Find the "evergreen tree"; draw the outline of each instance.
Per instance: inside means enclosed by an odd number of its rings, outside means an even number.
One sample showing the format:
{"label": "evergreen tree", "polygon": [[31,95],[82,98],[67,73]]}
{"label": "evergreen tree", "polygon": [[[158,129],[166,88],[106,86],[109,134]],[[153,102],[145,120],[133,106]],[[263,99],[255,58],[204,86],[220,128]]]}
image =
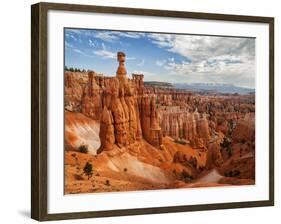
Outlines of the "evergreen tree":
{"label": "evergreen tree", "polygon": [[92,178],[93,172],[92,164],[88,162],[87,162],[84,167],[83,170],[84,173],[87,177],[88,175],[88,181],[91,176]]}

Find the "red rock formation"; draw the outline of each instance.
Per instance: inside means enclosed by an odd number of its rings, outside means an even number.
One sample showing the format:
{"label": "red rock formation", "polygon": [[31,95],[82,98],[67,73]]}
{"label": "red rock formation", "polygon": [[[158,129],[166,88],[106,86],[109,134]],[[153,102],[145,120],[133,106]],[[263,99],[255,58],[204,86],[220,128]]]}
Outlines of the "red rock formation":
{"label": "red rock formation", "polygon": [[223,163],[223,161],[222,156],[220,151],[220,147],[219,143],[215,140],[216,141],[211,142],[208,147],[207,157],[206,166],[207,169],[211,169],[216,167],[220,167]]}
{"label": "red rock formation", "polygon": [[115,134],[116,144],[120,146],[125,146],[127,143],[127,136],[129,131],[128,128],[128,123],[129,121],[127,108],[124,102],[123,103],[124,99],[123,96],[119,98],[120,91],[121,93],[119,86],[119,80],[117,79],[111,79],[114,80],[116,85],[115,84],[116,89],[112,92],[111,99],[110,107],[109,107],[111,111],[113,116],[114,126],[114,130]]}
{"label": "red rock formation", "polygon": [[[112,113],[114,124],[115,141],[118,146],[122,147],[133,143],[142,136],[152,145],[158,147],[162,144],[162,136],[161,129],[158,123],[158,118],[156,108],[156,99],[154,95],[143,96],[143,76],[134,74],[132,81],[127,78],[126,69],[124,64],[125,60],[125,54],[121,52],[118,52],[117,56],[119,63],[115,79],[116,85],[113,85],[114,89],[109,95],[111,94],[110,103],[107,102],[103,104],[108,106]],[[107,96],[105,101],[109,101]],[[107,88],[105,83],[105,90]]]}
{"label": "red rock formation", "polygon": [[144,76],[141,74],[132,74],[132,76],[133,80],[132,80],[135,86],[137,96],[138,95],[142,95],[144,91],[144,87],[143,80]]}
{"label": "red rock formation", "polygon": [[[137,140],[141,139],[142,134],[146,140],[153,145],[160,146],[162,137],[160,128],[157,123],[157,117],[155,109],[155,99],[152,100],[147,98],[149,101],[146,107],[145,100],[140,102],[140,106],[138,103],[136,93],[141,93],[136,91],[136,84],[139,91],[142,87],[141,79],[136,79],[141,76],[137,76],[132,80],[127,79],[126,70],[124,65],[125,59],[125,54],[119,52],[118,55],[119,66],[117,70],[116,78],[108,78],[104,80],[104,87],[102,97],[103,105],[105,109],[103,111],[102,117],[109,116],[108,113],[112,115],[113,132],[111,127],[101,119],[101,130],[100,134],[101,142],[101,149],[98,151],[109,150],[113,147],[105,147],[107,144],[108,135],[114,134],[114,142],[110,141],[111,144],[115,144],[120,147],[126,146],[133,143]],[[144,111],[146,110],[149,105],[148,116],[144,115]],[[108,131],[106,130],[106,126],[111,129]]]}
{"label": "red rock formation", "polygon": [[188,110],[177,107],[170,106],[168,107],[160,108],[159,111],[160,124],[163,131],[163,135],[165,136],[167,135],[172,137],[175,139],[184,139],[188,141],[195,147],[199,148],[204,147],[204,142],[206,146],[206,144],[210,138],[210,132],[207,118],[205,114],[200,114],[196,111],[197,112],[189,112]]}
{"label": "red rock formation", "polygon": [[244,143],[248,141],[254,141],[255,137],[255,117],[253,113],[252,114],[248,113],[244,118],[238,120],[236,125],[233,131],[232,136],[232,142],[235,143],[244,142]]}
{"label": "red rock formation", "polygon": [[[81,156],[83,164],[87,157],[95,160],[95,172],[106,171],[100,175],[102,180],[108,175],[115,180],[114,184],[121,184],[123,190],[128,188],[127,183],[133,184],[132,189],[144,189],[137,183],[143,183],[144,179],[137,179],[136,175],[142,178],[153,177],[158,183],[166,174],[171,185],[164,185],[160,188],[168,188],[192,186],[208,186],[210,180],[206,176],[208,182],[196,184],[196,180],[208,169],[214,169],[226,177],[221,183],[253,183],[255,176],[255,129],[254,114],[255,106],[254,95],[244,96],[217,94],[193,93],[188,91],[170,88],[170,85],[148,86],[144,84],[144,76],[140,74],[133,74],[132,79],[128,79],[125,64],[125,54],[120,51],[117,55],[119,65],[115,77],[104,77],[94,72],[65,72],[65,149],[69,159],[78,160],[74,155]],[[79,145],[88,145],[89,153],[79,153]],[[67,167],[80,175],[74,166]],[[147,186],[147,189],[153,189],[150,182]],[[121,176],[126,180],[129,182],[120,181]],[[170,181],[178,180],[178,184]],[[102,155],[92,156],[97,153]],[[248,180],[236,180],[243,178]],[[73,176],[68,173],[69,177]]]}
{"label": "red rock formation", "polygon": [[83,93],[83,79],[85,75],[81,73],[71,72],[66,72],[65,75],[65,89],[64,87],[65,106],[66,110],[70,111],[79,112],[81,111],[81,101]]}
{"label": "red rock formation", "polygon": [[198,136],[204,140],[206,143],[210,138],[210,133],[209,126],[207,118],[205,114],[200,114],[197,120],[196,119],[197,128],[197,132]]}
{"label": "red rock formation", "polygon": [[91,118],[95,120],[100,120],[101,113],[102,109],[101,88],[99,85],[98,86],[94,77],[94,72],[89,72],[88,75],[88,81],[86,86],[84,89],[81,106],[82,110],[82,113]]}
{"label": "red rock formation", "polygon": [[113,117],[111,111],[104,107],[103,111],[102,111],[100,127],[100,133],[101,145],[97,152],[98,153],[102,152],[103,151],[109,151],[113,149],[113,146],[115,142],[115,138],[113,121]]}
{"label": "red rock formation", "polygon": [[151,144],[156,147],[160,147],[162,143],[162,134],[161,129],[158,123],[158,115],[156,109],[155,99],[155,95],[146,95],[141,98],[140,109],[140,116],[142,131],[144,139],[148,141]]}
{"label": "red rock formation", "polygon": [[125,53],[121,52],[118,52],[117,55],[117,59],[119,63],[119,66],[116,72],[116,77],[121,81],[126,81],[128,79],[127,76],[127,72],[124,64],[125,62],[125,57],[126,57]]}
{"label": "red rock formation", "polygon": [[163,136],[169,136],[181,142],[184,142],[194,148],[207,150],[209,157],[209,166],[217,166],[220,162],[220,145],[209,144],[210,140],[219,135],[223,138],[223,136],[231,136],[233,139],[231,145],[234,151],[250,151],[245,149],[246,145],[250,145],[251,150],[254,146],[254,140],[244,142],[245,139],[252,139],[254,135],[254,128],[246,122],[245,116],[254,110],[254,103],[253,96],[218,96],[194,94],[187,91],[168,88],[145,86],[143,80],[143,75],[139,74],[133,74],[132,80],[128,79],[125,64],[125,54],[120,51],[117,55],[119,66],[116,73],[116,77],[103,77],[93,72],[77,74],[76,73],[66,72],[65,77],[65,108],[70,111],[78,111],[91,118],[100,122],[100,132],[101,146],[99,152],[112,150],[116,146],[123,148],[133,144],[138,140],[143,138],[150,144],[158,148],[161,148]]}

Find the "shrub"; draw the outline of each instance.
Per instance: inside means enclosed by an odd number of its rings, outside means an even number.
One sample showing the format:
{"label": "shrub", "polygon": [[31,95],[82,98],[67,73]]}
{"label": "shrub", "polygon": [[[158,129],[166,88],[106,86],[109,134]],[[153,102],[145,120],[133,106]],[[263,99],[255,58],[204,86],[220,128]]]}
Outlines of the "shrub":
{"label": "shrub", "polygon": [[231,144],[231,140],[229,138],[225,137],[224,137],[223,141],[220,145],[221,147],[228,148]]}
{"label": "shrub", "polygon": [[70,155],[73,157],[76,157],[76,153],[74,153]]}
{"label": "shrub", "polygon": [[124,168],[124,172],[127,172],[127,168]]}
{"label": "shrub", "polygon": [[92,164],[91,163],[87,162],[84,167],[83,170],[84,174],[88,177],[88,181],[91,176],[92,178],[93,173],[93,171]]}
{"label": "shrub", "polygon": [[184,170],[183,170],[181,174],[181,179],[186,182],[191,182],[193,180],[193,176],[189,174],[189,173]]}
{"label": "shrub", "polygon": [[110,186],[110,181],[108,180],[106,180],[105,185]]}
{"label": "shrub", "polygon": [[88,146],[86,145],[80,145],[78,149],[80,151],[78,152],[84,153],[88,153]]}

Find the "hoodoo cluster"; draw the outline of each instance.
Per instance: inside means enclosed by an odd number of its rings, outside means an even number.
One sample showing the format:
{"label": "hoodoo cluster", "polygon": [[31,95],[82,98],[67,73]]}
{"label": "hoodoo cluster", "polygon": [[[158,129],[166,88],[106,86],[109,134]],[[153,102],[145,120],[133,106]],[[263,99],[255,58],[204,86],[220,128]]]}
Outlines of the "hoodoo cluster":
{"label": "hoodoo cluster", "polygon": [[156,99],[153,93],[150,94],[144,93],[143,74],[133,74],[131,79],[128,78],[125,64],[126,55],[122,52],[117,52],[117,59],[119,63],[115,77],[105,77],[92,72],[88,72],[87,77],[82,77],[77,81],[73,74],[66,74],[65,95],[66,103],[65,107],[67,110],[81,112],[95,120],[100,120],[100,135],[101,145],[98,153],[111,150],[116,146],[121,147],[134,143],[137,140],[144,138],[147,142],[156,147],[160,147],[162,143],[162,134],[157,115],[156,106]]}

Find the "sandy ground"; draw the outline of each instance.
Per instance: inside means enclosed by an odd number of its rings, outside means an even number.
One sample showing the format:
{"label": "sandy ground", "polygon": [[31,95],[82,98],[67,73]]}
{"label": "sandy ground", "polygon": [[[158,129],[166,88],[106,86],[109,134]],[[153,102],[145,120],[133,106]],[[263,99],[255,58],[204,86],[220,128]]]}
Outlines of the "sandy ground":
{"label": "sandy ground", "polygon": [[[139,190],[152,189],[167,188],[171,180],[167,174],[167,177],[163,171],[158,167],[140,162],[130,155],[126,153],[116,156],[112,158],[105,155],[101,157],[97,156],[97,157],[77,152],[78,153],[66,152],[66,160],[68,161],[65,167],[66,174],[65,193],[99,192],[110,191],[122,191]],[[83,168],[87,161],[93,164],[93,176],[89,178],[83,173]]]}

